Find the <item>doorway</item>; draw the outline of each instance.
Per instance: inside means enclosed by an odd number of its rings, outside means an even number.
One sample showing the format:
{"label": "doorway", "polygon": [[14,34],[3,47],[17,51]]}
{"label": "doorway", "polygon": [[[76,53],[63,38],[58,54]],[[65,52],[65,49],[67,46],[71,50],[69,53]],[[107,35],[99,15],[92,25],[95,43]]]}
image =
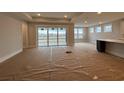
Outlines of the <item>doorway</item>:
{"label": "doorway", "polygon": [[42,47],[53,46],[66,46],[67,45],[67,41],[66,36],[67,38],[66,33],[66,28],[64,27],[38,27],[37,30],[38,35],[37,36],[38,47]]}

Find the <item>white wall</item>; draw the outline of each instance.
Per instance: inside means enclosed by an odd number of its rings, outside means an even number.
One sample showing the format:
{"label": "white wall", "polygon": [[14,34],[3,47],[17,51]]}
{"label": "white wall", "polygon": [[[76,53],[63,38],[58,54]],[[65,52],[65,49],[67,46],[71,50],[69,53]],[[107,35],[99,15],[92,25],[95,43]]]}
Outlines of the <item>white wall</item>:
{"label": "white wall", "polygon": [[9,58],[18,53],[22,51],[22,39],[21,26],[22,24],[20,23],[22,22],[15,19],[2,14],[1,12],[0,14],[0,62],[1,62]]}
{"label": "white wall", "polygon": [[23,22],[22,25],[22,29],[23,41],[23,48],[28,48],[28,26],[27,22]]}
{"label": "white wall", "polygon": [[103,25],[105,24],[101,25],[102,27],[102,32],[98,33],[94,32],[95,33],[90,33],[89,31],[88,38],[89,42],[95,44],[97,39],[116,39],[121,38],[120,29],[120,20],[113,22],[112,23],[112,27],[113,31],[111,32],[103,32]]}

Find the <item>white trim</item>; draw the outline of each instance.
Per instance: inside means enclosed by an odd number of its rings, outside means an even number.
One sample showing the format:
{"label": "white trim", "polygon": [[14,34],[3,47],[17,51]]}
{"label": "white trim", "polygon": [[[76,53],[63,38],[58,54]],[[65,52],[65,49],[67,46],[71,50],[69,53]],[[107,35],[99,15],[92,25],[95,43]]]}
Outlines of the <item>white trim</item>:
{"label": "white trim", "polygon": [[0,63],[16,55],[21,52],[22,52],[22,49],[21,49],[17,51],[5,56],[1,58],[0,59]]}

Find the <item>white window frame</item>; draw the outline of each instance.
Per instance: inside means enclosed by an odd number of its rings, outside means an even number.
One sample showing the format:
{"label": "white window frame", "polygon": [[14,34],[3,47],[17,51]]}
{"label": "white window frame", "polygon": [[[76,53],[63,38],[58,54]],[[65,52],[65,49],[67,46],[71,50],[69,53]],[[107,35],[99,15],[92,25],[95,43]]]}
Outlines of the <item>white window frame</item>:
{"label": "white window frame", "polygon": [[[95,32],[97,33],[101,33],[102,32],[102,28],[101,25],[97,25],[96,27],[95,25]],[[96,31],[98,30],[98,27],[100,27],[100,31]]]}
{"label": "white window frame", "polygon": [[[104,32],[112,32],[112,28],[112,24],[105,24],[104,27]],[[107,31],[106,27],[108,26],[111,26],[111,29],[108,29]]]}

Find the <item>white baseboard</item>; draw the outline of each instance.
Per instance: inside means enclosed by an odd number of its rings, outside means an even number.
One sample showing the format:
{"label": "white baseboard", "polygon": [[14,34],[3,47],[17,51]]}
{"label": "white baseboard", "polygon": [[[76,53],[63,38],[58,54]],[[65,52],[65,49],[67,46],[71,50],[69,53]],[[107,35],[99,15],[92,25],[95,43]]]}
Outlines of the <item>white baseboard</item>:
{"label": "white baseboard", "polygon": [[17,51],[5,56],[1,58],[0,59],[0,63],[16,55],[21,52],[22,52],[22,49],[21,49]]}

